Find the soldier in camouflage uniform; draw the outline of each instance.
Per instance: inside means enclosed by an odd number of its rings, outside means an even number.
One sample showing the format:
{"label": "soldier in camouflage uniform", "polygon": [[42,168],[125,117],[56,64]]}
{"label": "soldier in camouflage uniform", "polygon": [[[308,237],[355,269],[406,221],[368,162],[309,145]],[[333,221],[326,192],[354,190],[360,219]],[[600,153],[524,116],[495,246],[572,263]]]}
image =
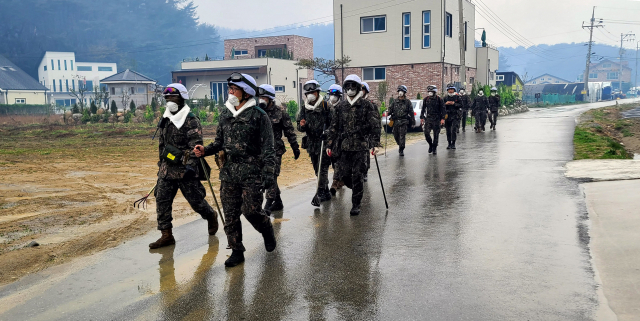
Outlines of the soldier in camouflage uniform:
{"label": "soldier in camouflage uniform", "polygon": [[328,184],[328,169],[331,164],[331,159],[321,149],[322,142],[324,141],[324,146],[327,146],[326,136],[325,131],[328,129],[331,122],[331,111],[326,101],[320,98],[320,84],[314,80],[309,80],[303,87],[306,97],[304,107],[300,109],[297,119],[298,125],[298,130],[307,134],[303,139],[302,148],[306,149],[311,159],[314,171],[317,176],[320,162],[320,157],[322,157],[320,172],[318,196],[321,202],[327,201],[331,199],[331,195]]}
{"label": "soldier in camouflage uniform", "polygon": [[489,103],[488,99],[484,95],[484,91],[480,90],[477,95],[472,104],[471,107],[472,112],[476,119],[475,127],[476,133],[480,133],[481,131],[485,131],[485,127],[487,116],[487,112],[489,107]]}
{"label": "soldier in camouflage uniform", "polygon": [[465,132],[466,130],[466,126],[469,109],[471,104],[471,100],[469,96],[466,93],[465,88],[460,88],[459,93],[462,102],[462,106],[461,123],[462,131]]}
{"label": "soldier in camouflage uniform", "polygon": [[[444,125],[446,112],[443,100],[437,94],[437,87],[432,85],[427,87],[427,95],[423,100],[422,110],[420,115],[421,123],[424,127],[424,132],[425,138],[429,145],[429,153],[437,154],[437,148],[439,140],[439,135],[441,131],[441,126]],[[431,131],[433,131],[433,141],[431,137]]]}
{"label": "soldier in camouflage uniform", "polygon": [[[148,245],[153,249],[175,244],[175,240],[172,234],[172,204],[178,190],[179,189],[194,211],[200,214],[208,223],[209,234],[214,235],[218,229],[217,214],[205,200],[206,191],[200,180],[204,178],[204,173],[199,161],[191,150],[203,141],[201,124],[196,116],[190,112],[190,108],[184,103],[188,96],[186,88],[180,84],[171,84],[165,89],[164,96],[167,101],[167,107],[159,126],[160,133],[159,140],[159,165],[158,178],[155,192],[158,229],[163,235],[155,242]],[[183,157],[178,158],[181,152]]]}
{"label": "soldier in camouflage uniform", "polygon": [[392,125],[394,138],[399,147],[399,155],[404,156],[405,143],[407,130],[415,126],[415,117],[411,101],[406,97],[407,91],[407,87],[403,85],[398,87],[398,98],[394,100],[388,111],[389,116],[389,121],[394,123]]}
{"label": "soldier in camouflage uniform", "polygon": [[214,142],[205,147],[199,145],[194,149],[197,157],[212,155],[224,150],[224,161],[220,170],[221,190],[221,200],[225,214],[225,229],[232,254],[225,263],[228,268],[243,263],[245,247],[242,242],[242,230],[240,216],[244,215],[254,228],[263,235],[266,251],[271,252],[276,248],[276,242],[270,218],[262,208],[263,192],[273,186],[275,178],[276,155],[273,142],[274,138],[271,121],[265,111],[259,108],[255,98],[257,87],[254,79],[246,74],[233,73],[228,80],[229,98],[221,112]]}
{"label": "soldier in camouflage uniform", "polygon": [[[363,87],[362,89],[364,94],[363,98],[369,101],[377,118],[379,124],[381,121],[381,117],[378,105],[370,99],[369,95],[370,91],[370,88],[367,82],[362,82]],[[382,147],[378,139],[377,143],[372,140],[374,140],[370,134],[367,138],[369,144],[369,148],[372,149],[378,147]],[[367,169],[364,175],[364,182],[368,182],[368,171],[371,165],[371,157],[367,156]]]}
{"label": "soldier in camouflage uniform", "polygon": [[497,88],[492,86],[490,94],[490,97],[488,97],[489,105],[489,120],[491,124],[490,128],[494,130],[496,130],[497,120],[500,106],[500,102],[501,98],[500,97],[497,93]]}
{"label": "soldier in camouflage uniform", "polygon": [[286,152],[285,144],[282,138],[284,133],[287,138],[296,160],[300,157],[300,151],[295,132],[289,114],[281,107],[276,105],[275,100],[275,90],[273,86],[266,84],[259,86],[259,107],[266,111],[272,123],[272,127],[274,135],[274,140],[276,155],[275,178],[273,186],[266,192],[266,203],[264,208],[266,212],[283,210],[283,204],[280,195],[280,190],[277,181],[281,169],[282,157]]}
{"label": "soldier in camouflage uniform", "polygon": [[377,145],[379,145],[381,126],[370,102],[362,97],[362,82],[358,76],[350,75],[345,78],[343,87],[347,94],[346,100],[341,102],[336,108],[331,121],[327,154],[331,156],[333,149],[337,147],[338,142],[340,142],[340,160],[338,164],[341,168],[340,173],[346,186],[352,189],[352,208],[350,212],[352,216],[359,215],[364,186],[363,176],[366,170],[366,160],[368,156],[370,141]]}
{"label": "soldier in camouflage uniform", "polygon": [[[342,87],[336,84],[332,84],[327,91],[328,97],[327,103],[333,115],[335,108],[342,100],[343,94]],[[337,191],[341,189],[345,184],[340,180],[339,167],[337,165],[339,158],[336,156],[339,155],[339,150],[338,152],[334,152],[334,156],[330,157],[331,159],[331,164],[334,171],[332,184],[330,188],[330,192],[332,195],[336,195]]]}
{"label": "soldier in camouflage uniform", "polygon": [[460,98],[456,92],[455,86],[449,85],[447,89],[447,94],[443,99],[446,108],[445,123],[446,132],[448,143],[447,149],[456,149],[455,143],[457,139],[457,135],[458,127],[460,124],[460,115],[462,106],[462,102]]}

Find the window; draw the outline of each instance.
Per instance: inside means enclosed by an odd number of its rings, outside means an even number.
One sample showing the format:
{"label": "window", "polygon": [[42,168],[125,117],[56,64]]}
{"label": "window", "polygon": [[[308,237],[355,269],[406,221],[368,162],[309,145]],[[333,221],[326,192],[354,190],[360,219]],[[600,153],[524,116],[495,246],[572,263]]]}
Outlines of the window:
{"label": "window", "polygon": [[276,92],[285,92],[285,86],[281,86],[275,85],[277,86],[274,86]]}
{"label": "window", "polygon": [[47,65],[44,66],[44,71],[47,71]]}
{"label": "window", "polygon": [[89,91],[93,90],[93,81],[86,80],[85,82],[84,80],[84,87]]}
{"label": "window", "polygon": [[73,60],[70,60],[70,64],[71,70],[74,70],[73,64]]}
{"label": "window", "polygon": [[603,64],[602,67],[603,68],[611,68],[611,64],[609,63],[605,63],[607,64]]}
{"label": "window", "polygon": [[465,21],[464,24],[464,50],[467,51],[467,32],[468,22]]}
{"label": "window", "polygon": [[536,81],[533,81],[533,84],[536,84]]}
{"label": "window", "polygon": [[608,72],[607,75],[607,79],[609,80],[618,79],[618,72]]}
{"label": "window", "polygon": [[92,71],[92,66],[77,66],[77,71]]}
{"label": "window", "polygon": [[366,17],[361,18],[361,33],[386,32],[386,16],[382,16]]}
{"label": "window", "polygon": [[293,87],[291,87],[295,89],[296,87],[296,81],[293,81]]}
{"label": "window", "polygon": [[100,67],[99,65],[98,70],[99,71],[106,71],[108,72],[113,71],[112,67]]}
{"label": "window", "polygon": [[130,87],[129,89],[129,93],[132,94],[136,93],[135,92],[135,87]]}
{"label": "window", "polygon": [[64,67],[66,71],[67,69],[67,62],[68,61],[64,60]]}
{"label": "window", "polygon": [[54,60],[52,58],[51,61],[51,70],[55,70]]}
{"label": "window", "polygon": [[58,70],[61,70],[61,61],[59,60],[57,61],[58,65]]}
{"label": "window", "polygon": [[444,74],[447,75],[448,75],[448,67],[444,67]]}
{"label": "window", "polygon": [[219,104],[225,103],[223,102],[227,100],[228,94],[228,86],[226,82],[211,82],[210,84],[211,94],[211,98]]}
{"label": "window", "polygon": [[504,75],[497,75],[496,77],[496,81],[504,81]]}
{"label": "window", "polygon": [[452,38],[452,27],[453,26],[452,21],[452,14],[448,13],[446,13],[445,16],[445,36]]}
{"label": "window", "polygon": [[66,91],[69,92],[69,80],[67,79],[65,80],[66,86]]}
{"label": "window", "polygon": [[404,13],[403,16],[403,50],[407,50],[411,48],[411,14],[409,13]]}
{"label": "window", "polygon": [[136,89],[138,94],[145,94],[147,92],[145,87],[137,87],[137,89]]}
{"label": "window", "polygon": [[15,100],[15,104],[26,104],[26,99],[24,98],[16,98]]}
{"label": "window", "polygon": [[59,83],[59,91],[62,92],[63,92],[62,80],[60,78]]}
{"label": "window", "polygon": [[424,11],[423,14],[423,42],[422,47],[425,48],[430,48],[430,11]]}
{"label": "window", "polygon": [[555,83],[559,83],[559,81],[555,81]]}
{"label": "window", "polygon": [[260,49],[262,50],[258,50],[258,57],[266,57],[267,53],[267,50],[265,49]]}
{"label": "window", "polygon": [[589,78],[592,79],[596,79],[598,78],[598,74],[596,73],[589,73]]}
{"label": "window", "polygon": [[72,88],[75,92],[75,80],[71,80]]}
{"label": "window", "polygon": [[52,82],[53,86],[51,87],[53,87],[53,91],[56,92],[56,83],[54,78]]}
{"label": "window", "polygon": [[377,67],[375,68],[363,68],[363,75],[364,81],[372,81],[385,80],[386,78],[386,68],[384,67]]}
{"label": "window", "polygon": [[248,55],[248,50],[235,50],[234,55],[237,56],[241,56]]}
{"label": "window", "polygon": [[115,87],[110,87],[110,91],[111,95],[115,95]]}

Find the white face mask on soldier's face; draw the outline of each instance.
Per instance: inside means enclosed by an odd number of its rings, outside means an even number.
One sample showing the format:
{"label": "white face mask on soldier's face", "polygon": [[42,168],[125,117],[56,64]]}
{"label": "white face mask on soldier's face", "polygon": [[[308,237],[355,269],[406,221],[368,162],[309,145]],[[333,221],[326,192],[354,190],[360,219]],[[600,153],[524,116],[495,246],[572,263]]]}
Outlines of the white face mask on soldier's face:
{"label": "white face mask on soldier's face", "polygon": [[404,96],[404,92],[402,91],[398,91],[398,96],[400,97]]}
{"label": "white face mask on soldier's face", "polygon": [[259,105],[262,105],[267,106],[268,104],[266,100],[261,98],[259,100]]}
{"label": "white face mask on soldier's face", "polygon": [[166,105],[167,109],[172,113],[174,113],[178,111],[179,107],[175,102],[170,102],[170,101],[166,103]]}
{"label": "white face mask on soldier's face", "polygon": [[236,107],[240,105],[240,102],[238,98],[234,95],[229,95],[228,101],[232,106]]}
{"label": "white face mask on soldier's face", "polygon": [[428,92],[428,96],[434,96],[434,92]]}
{"label": "white face mask on soldier's face", "polygon": [[348,91],[347,89],[347,94],[349,97],[353,97],[356,96],[357,92],[355,89],[349,89]]}
{"label": "white face mask on soldier's face", "polygon": [[478,96],[483,96],[484,94],[481,90],[479,93],[478,91]]}
{"label": "white face mask on soldier's face", "polygon": [[311,103],[315,102],[316,100],[316,95],[314,93],[310,93],[306,95],[307,101]]}
{"label": "white face mask on soldier's face", "polygon": [[338,97],[339,96],[331,95],[329,99],[329,101],[333,104],[334,104],[338,102]]}
{"label": "white face mask on soldier's face", "polygon": [[460,92],[461,95],[464,95],[465,93],[464,89],[463,91],[462,89]]}
{"label": "white face mask on soldier's face", "polygon": [[448,93],[448,96],[451,97],[455,96],[455,93]]}
{"label": "white face mask on soldier's face", "polygon": [[492,91],[491,96],[496,96],[496,94],[497,93],[493,92]]}

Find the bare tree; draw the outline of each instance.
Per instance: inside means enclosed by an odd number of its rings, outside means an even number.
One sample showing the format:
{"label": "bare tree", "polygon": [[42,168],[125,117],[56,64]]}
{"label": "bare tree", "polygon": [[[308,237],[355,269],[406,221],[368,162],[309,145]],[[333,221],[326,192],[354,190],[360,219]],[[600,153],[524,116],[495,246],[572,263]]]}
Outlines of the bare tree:
{"label": "bare tree", "polygon": [[[108,108],[107,103],[108,99],[110,98],[110,94],[104,86],[102,87],[101,87],[97,85],[93,87],[93,94],[94,100],[98,103],[98,107],[101,108]],[[105,106],[103,107],[102,105],[104,102]]]}
{"label": "bare tree", "polygon": [[296,64],[300,69],[310,69],[321,73],[327,76],[333,77],[336,84],[341,83],[341,82],[338,76],[338,70],[348,66],[352,59],[348,56],[345,56],[344,59],[329,60],[324,58],[304,59],[299,60]]}
{"label": "bare tree", "polygon": [[86,85],[84,85],[84,78],[77,76],[73,77],[78,80],[78,89],[76,92],[75,88],[70,90],[70,94],[76,98],[78,106],[80,107],[80,111],[83,112],[85,107],[85,99],[87,95],[87,93],[91,93],[90,92],[86,87]]}
{"label": "bare tree", "polygon": [[126,110],[129,105],[131,99],[130,94],[128,90],[128,88],[124,87],[126,88],[122,88],[122,95],[121,100],[123,107],[123,112],[126,112]]}
{"label": "bare tree", "polygon": [[385,81],[381,81],[383,82],[378,83],[378,89],[377,87],[376,97],[380,103],[382,105],[386,100],[387,93],[388,89],[388,83]]}

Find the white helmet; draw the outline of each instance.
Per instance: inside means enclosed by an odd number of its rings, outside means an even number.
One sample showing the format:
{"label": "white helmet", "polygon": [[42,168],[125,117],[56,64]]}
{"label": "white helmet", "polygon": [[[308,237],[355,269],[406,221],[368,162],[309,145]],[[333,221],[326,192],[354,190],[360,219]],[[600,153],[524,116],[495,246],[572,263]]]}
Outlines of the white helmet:
{"label": "white helmet", "polygon": [[369,94],[370,92],[370,88],[368,84],[369,83],[363,82],[362,83],[363,89],[365,89]]}
{"label": "white helmet", "polygon": [[251,76],[247,74],[243,74],[235,72],[227,79],[228,83],[240,87],[243,91],[251,96],[256,96],[257,86],[255,79]]}
{"label": "white helmet", "polygon": [[169,95],[174,94],[171,92],[176,92],[173,90],[168,88],[172,88],[176,90],[177,90],[183,99],[187,100],[189,99],[188,92],[185,86],[179,83],[172,83],[166,87],[163,93],[165,95]]}
{"label": "white helmet", "polygon": [[306,82],[303,87],[304,93],[305,94],[313,92],[320,91],[321,89],[321,85],[315,80],[310,80]]}
{"label": "white helmet", "polygon": [[275,97],[275,88],[272,86],[268,84],[264,84],[258,87],[258,96],[261,97],[267,97],[271,99],[274,99]]}

